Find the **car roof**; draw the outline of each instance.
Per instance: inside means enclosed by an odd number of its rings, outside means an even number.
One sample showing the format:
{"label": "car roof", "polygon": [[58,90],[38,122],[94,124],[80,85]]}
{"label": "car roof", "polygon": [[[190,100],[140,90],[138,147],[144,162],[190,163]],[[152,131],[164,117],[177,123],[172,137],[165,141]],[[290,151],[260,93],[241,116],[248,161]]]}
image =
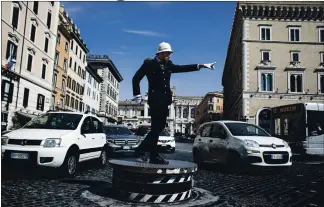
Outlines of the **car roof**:
{"label": "car roof", "polygon": [[240,123],[249,124],[249,123],[241,121],[227,120],[220,120],[218,121],[214,121],[206,122],[202,125],[214,123],[224,123],[222,124],[229,123]]}

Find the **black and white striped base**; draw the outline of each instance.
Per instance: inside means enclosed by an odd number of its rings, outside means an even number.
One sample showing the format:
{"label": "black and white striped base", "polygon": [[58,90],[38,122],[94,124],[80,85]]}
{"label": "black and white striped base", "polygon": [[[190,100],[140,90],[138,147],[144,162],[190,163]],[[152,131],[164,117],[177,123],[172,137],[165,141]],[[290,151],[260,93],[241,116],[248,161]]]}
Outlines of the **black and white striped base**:
{"label": "black and white striped base", "polygon": [[[160,165],[136,163],[130,163],[137,161],[127,160],[122,160],[121,165],[118,165],[118,160],[114,160],[110,163],[113,163],[113,174],[112,185],[116,193],[116,195],[119,199],[133,202],[154,203],[169,203],[183,201],[190,198],[194,182],[193,178],[193,174],[197,171],[197,167],[195,163],[176,161],[171,160],[169,165]],[[130,166],[124,166],[129,161]]]}

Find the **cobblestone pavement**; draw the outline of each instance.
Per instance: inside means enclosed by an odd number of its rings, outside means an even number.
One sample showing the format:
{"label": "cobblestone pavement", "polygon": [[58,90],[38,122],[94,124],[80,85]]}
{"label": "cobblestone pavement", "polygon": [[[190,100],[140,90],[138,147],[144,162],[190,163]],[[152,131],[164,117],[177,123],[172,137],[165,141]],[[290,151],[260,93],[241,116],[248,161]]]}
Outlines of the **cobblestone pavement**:
{"label": "cobblestone pavement", "polygon": [[[220,200],[211,206],[301,206],[324,206],[324,164],[316,164],[294,163],[293,167],[289,171],[279,172],[265,172],[257,171],[251,174],[230,173],[222,170],[225,167],[212,165],[198,171],[195,177],[195,186],[207,190],[220,197]],[[93,162],[89,162],[80,165],[80,168],[75,178],[71,179],[58,178],[52,170],[40,170],[36,172],[32,170],[20,169],[19,172],[13,170],[9,171],[2,167],[1,205],[6,207],[15,206],[21,207],[26,206],[34,207],[37,206],[95,206],[97,205],[85,199],[80,195],[83,191],[87,190],[99,195],[104,187],[110,184],[112,171],[108,166],[104,168],[97,168]],[[190,152],[191,144],[182,144],[180,149],[173,154],[165,154],[166,159],[174,159],[192,161],[192,157]]]}

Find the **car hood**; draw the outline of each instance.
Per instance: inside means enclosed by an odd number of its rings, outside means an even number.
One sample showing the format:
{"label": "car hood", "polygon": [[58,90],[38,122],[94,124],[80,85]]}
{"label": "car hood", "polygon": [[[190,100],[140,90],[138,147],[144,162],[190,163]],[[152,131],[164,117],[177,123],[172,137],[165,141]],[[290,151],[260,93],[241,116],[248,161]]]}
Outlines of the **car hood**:
{"label": "car hood", "polygon": [[283,144],[283,140],[275,137],[258,136],[233,136],[236,138],[243,141],[246,140],[251,140],[257,142],[258,144],[265,145],[270,145],[272,144],[281,145]]}
{"label": "car hood", "polygon": [[44,129],[26,129],[22,128],[22,129],[15,130],[3,135],[10,138],[11,139],[27,139],[40,140],[48,138],[59,138],[64,135],[73,131],[74,130],[62,130]]}
{"label": "car hood", "polygon": [[137,136],[133,135],[107,135],[105,136],[109,139],[137,139]]}
{"label": "car hood", "polygon": [[159,136],[159,140],[171,140],[175,138],[171,136]]}

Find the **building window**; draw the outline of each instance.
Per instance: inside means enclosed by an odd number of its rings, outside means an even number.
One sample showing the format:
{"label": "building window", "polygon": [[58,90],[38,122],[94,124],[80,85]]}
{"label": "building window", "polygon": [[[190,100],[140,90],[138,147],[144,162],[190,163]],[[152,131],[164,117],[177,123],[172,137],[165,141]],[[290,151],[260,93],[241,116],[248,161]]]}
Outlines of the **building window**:
{"label": "building window", "polygon": [[30,54],[28,54],[27,65],[27,70],[30,71],[32,70],[32,68],[33,56]]}
{"label": "building window", "polygon": [[262,58],[261,56],[262,60],[263,61],[270,61],[271,60],[270,55],[270,51],[261,51]]}
{"label": "building window", "polygon": [[6,59],[8,59],[10,55],[14,58],[16,58],[17,50],[17,45],[12,42],[13,41],[8,40],[7,45],[6,55]]}
{"label": "building window", "polygon": [[70,88],[71,88],[71,77],[68,77],[67,82],[67,87]]}
{"label": "building window", "polygon": [[291,52],[291,61],[294,62],[300,62],[300,52]]}
{"label": "building window", "polygon": [[12,83],[6,80],[2,80],[1,95],[1,99],[2,101],[6,101],[8,103],[12,103],[13,94],[14,84],[15,83]]}
{"label": "building window", "polygon": [[29,93],[29,89],[28,88],[24,88],[23,104],[23,108],[24,106],[26,108],[28,105]]}
{"label": "building window", "polygon": [[46,75],[46,64],[44,64],[42,65],[42,69],[41,78],[44,79],[45,79]]}
{"label": "building window", "polygon": [[30,40],[33,42],[35,41],[36,29],[36,27],[33,23],[31,26]]}
{"label": "building window", "polygon": [[38,1],[34,1],[33,4],[33,12],[37,15],[38,14],[38,10],[39,2]]}
{"label": "building window", "polygon": [[191,111],[191,118],[195,118],[195,108],[192,108]]}
{"label": "building window", "polygon": [[78,45],[76,45],[76,52],[75,52],[77,56],[78,54]]}
{"label": "building window", "polygon": [[69,106],[70,100],[70,96],[68,95],[66,95],[65,101],[65,105],[68,106]]}
{"label": "building window", "polygon": [[289,29],[289,41],[300,41],[300,28],[292,27],[290,28]]}
{"label": "building window", "polygon": [[79,57],[80,61],[82,57],[82,51],[80,50]]}
{"label": "building window", "polygon": [[73,108],[74,108],[74,99],[75,98],[71,97],[70,107]]}
{"label": "building window", "polygon": [[324,73],[319,73],[318,75],[318,79],[319,93],[322,93],[323,95],[324,91]]}
{"label": "building window", "polygon": [[211,103],[208,107],[208,111],[209,110],[213,111],[213,105]]}
{"label": "building window", "polygon": [[13,28],[16,29],[18,28],[19,16],[19,4],[17,3],[13,3],[13,10],[12,17],[12,21],[11,23]]}
{"label": "building window", "polygon": [[65,79],[62,79],[62,91],[65,91]]}
{"label": "building window", "polygon": [[320,55],[320,63],[324,63],[324,52],[321,52]]}
{"label": "building window", "polygon": [[68,42],[65,42],[65,50],[67,53],[68,49]]}
{"label": "building window", "polygon": [[53,86],[55,86],[56,88],[57,84],[57,73],[54,73],[53,80]]}
{"label": "building window", "polygon": [[300,93],[303,92],[303,74],[299,73],[293,73],[289,74],[290,77],[289,78],[290,92]]}
{"label": "building window", "polygon": [[83,63],[85,63],[85,55],[83,55]]}
{"label": "building window", "polygon": [[48,46],[49,40],[46,36],[45,39],[44,50],[47,54],[48,50]]}
{"label": "building window", "polygon": [[51,26],[51,13],[52,12],[48,11],[47,18],[47,26],[50,30]]}
{"label": "building window", "polygon": [[76,83],[74,79],[72,82],[72,90],[75,91]]}
{"label": "building window", "polygon": [[54,1],[52,1],[50,2],[53,7],[54,5]]}
{"label": "building window", "polygon": [[58,33],[57,38],[57,44],[60,44],[61,37],[60,33]]}
{"label": "building window", "polygon": [[55,65],[58,65],[59,61],[59,53],[60,52],[56,51],[55,58]]}
{"label": "building window", "polygon": [[264,40],[268,41],[271,40],[271,27],[263,26],[261,27],[260,28],[260,40]]}
{"label": "building window", "polygon": [[69,49],[73,50],[74,43],[72,39],[71,41],[71,48]]}
{"label": "building window", "polygon": [[273,84],[274,86],[273,82],[274,82],[273,78],[274,74],[272,73],[262,72],[260,76],[260,87],[259,87],[261,92],[268,92],[273,91]]}
{"label": "building window", "polygon": [[63,66],[63,70],[66,71],[67,64],[67,60],[68,59],[64,58]]}
{"label": "building window", "polygon": [[45,96],[41,94],[38,94],[37,100],[37,104],[36,109],[39,110],[44,111],[44,108]]}
{"label": "building window", "polygon": [[319,31],[319,42],[324,42],[324,28],[320,28]]}
{"label": "building window", "polygon": [[75,61],[74,68],[75,73],[76,72],[76,68],[77,68],[76,62]]}

